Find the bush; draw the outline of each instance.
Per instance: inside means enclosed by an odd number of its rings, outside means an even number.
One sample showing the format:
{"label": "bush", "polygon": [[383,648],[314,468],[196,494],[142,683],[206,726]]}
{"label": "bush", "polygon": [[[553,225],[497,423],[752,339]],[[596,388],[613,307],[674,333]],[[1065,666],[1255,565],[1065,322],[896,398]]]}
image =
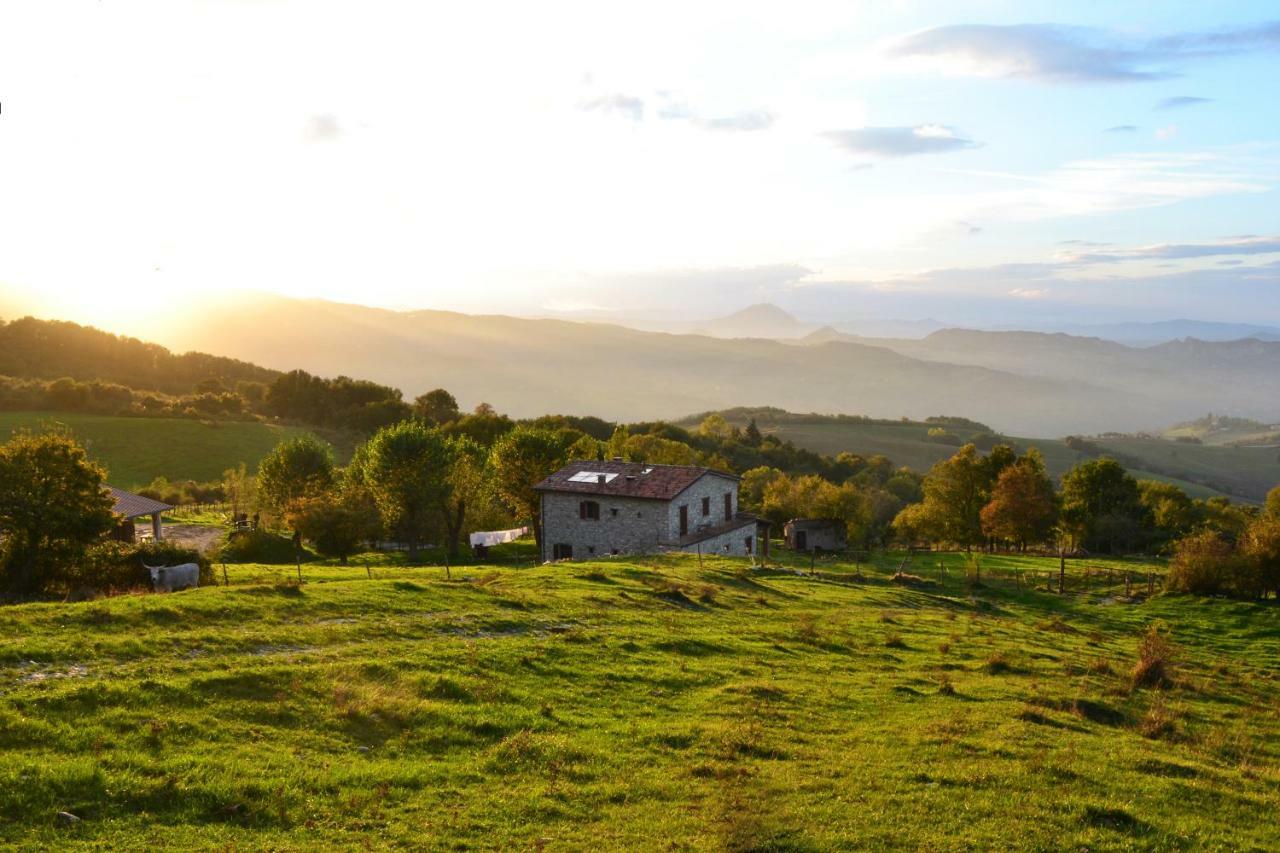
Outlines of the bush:
{"label": "bush", "polygon": [[1161,622],[1157,621],[1149,625],[1147,630],[1140,638],[1138,644],[1138,653],[1139,659],[1132,672],[1132,681],[1134,688],[1149,687],[1162,687],[1170,684],[1176,648],[1171,639],[1167,627]]}
{"label": "bush", "polygon": [[1175,554],[1168,572],[1168,585],[1171,590],[1201,595],[1216,595],[1225,592],[1234,581],[1240,567],[1232,545],[1216,532],[1206,531],[1185,537],[1175,544]]}
{"label": "bush", "polygon": [[[295,562],[296,554],[295,547],[291,539],[260,529],[248,531],[233,531],[229,533],[227,541],[218,552],[218,559],[224,562],[239,563],[288,564]],[[314,558],[314,554],[302,548],[302,559],[306,561]]]}
{"label": "bush", "polygon": [[109,541],[95,546],[88,551],[85,557],[65,573],[65,582],[68,591],[91,589],[102,592],[118,592],[139,587],[151,588],[151,575],[145,566],[171,566],[195,562],[200,568],[200,583],[204,585],[213,583],[212,566],[208,558],[195,550],[164,541],[138,544]]}

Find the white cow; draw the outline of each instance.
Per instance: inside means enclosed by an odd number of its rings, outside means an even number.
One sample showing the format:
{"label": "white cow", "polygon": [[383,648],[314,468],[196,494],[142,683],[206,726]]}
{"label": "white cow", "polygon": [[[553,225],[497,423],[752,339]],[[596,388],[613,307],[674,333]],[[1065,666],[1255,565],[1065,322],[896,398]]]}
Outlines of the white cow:
{"label": "white cow", "polygon": [[159,591],[173,591],[193,587],[198,587],[199,577],[199,566],[193,562],[170,567],[157,567],[145,566],[150,572],[154,590]]}

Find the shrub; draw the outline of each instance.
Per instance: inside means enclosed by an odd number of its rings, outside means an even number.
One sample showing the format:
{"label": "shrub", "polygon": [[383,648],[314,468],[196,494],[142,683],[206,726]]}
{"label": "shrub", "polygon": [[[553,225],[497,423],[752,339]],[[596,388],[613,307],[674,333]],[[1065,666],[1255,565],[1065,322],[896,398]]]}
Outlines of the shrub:
{"label": "shrub", "polygon": [[84,558],[66,572],[66,585],[69,592],[89,589],[105,592],[117,592],[140,587],[151,588],[151,576],[146,566],[171,566],[195,562],[200,568],[200,584],[213,583],[212,565],[209,559],[195,550],[164,541],[138,544],[110,541],[101,543],[88,551]]}
{"label": "shrub", "polygon": [[1182,538],[1175,544],[1175,555],[1170,565],[1167,581],[1170,589],[1200,595],[1216,595],[1226,591],[1238,572],[1239,566],[1232,545],[1217,532],[1205,531]]}
{"label": "shrub", "polygon": [[[218,558],[225,562],[242,563],[286,564],[295,562],[296,556],[295,546],[290,539],[262,529],[247,531],[234,531],[229,534],[227,541],[218,552]],[[312,559],[314,555],[303,549],[302,560]]]}
{"label": "shrub", "polygon": [[1132,672],[1132,683],[1134,688],[1149,687],[1161,687],[1170,684],[1176,648],[1164,623],[1157,621],[1150,624],[1138,643],[1138,660]]}

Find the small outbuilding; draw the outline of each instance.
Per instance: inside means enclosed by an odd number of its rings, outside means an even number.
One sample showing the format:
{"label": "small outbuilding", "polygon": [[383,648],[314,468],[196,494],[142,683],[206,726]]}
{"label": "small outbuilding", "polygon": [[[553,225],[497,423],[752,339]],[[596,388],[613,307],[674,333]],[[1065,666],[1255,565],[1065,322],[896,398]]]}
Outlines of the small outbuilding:
{"label": "small outbuilding", "polygon": [[123,541],[134,542],[136,537],[136,520],[150,516],[152,530],[151,537],[156,541],[162,540],[162,514],[175,508],[171,505],[107,485],[107,489],[114,501],[113,512],[122,519],[117,531],[116,538]]}
{"label": "small outbuilding", "polygon": [[795,551],[844,551],[847,546],[847,536],[845,522],[839,519],[808,518],[810,519],[796,519],[786,522],[783,529],[786,545]]}

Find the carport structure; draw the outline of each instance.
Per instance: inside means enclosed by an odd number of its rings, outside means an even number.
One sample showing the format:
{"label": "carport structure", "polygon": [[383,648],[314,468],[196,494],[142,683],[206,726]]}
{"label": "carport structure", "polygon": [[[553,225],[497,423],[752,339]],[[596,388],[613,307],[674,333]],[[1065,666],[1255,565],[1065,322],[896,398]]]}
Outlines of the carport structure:
{"label": "carport structure", "polygon": [[136,519],[151,516],[152,534],[155,541],[162,540],[162,515],[175,507],[162,502],[113,487],[107,485],[107,489],[114,501],[113,512],[124,519],[131,528]]}

